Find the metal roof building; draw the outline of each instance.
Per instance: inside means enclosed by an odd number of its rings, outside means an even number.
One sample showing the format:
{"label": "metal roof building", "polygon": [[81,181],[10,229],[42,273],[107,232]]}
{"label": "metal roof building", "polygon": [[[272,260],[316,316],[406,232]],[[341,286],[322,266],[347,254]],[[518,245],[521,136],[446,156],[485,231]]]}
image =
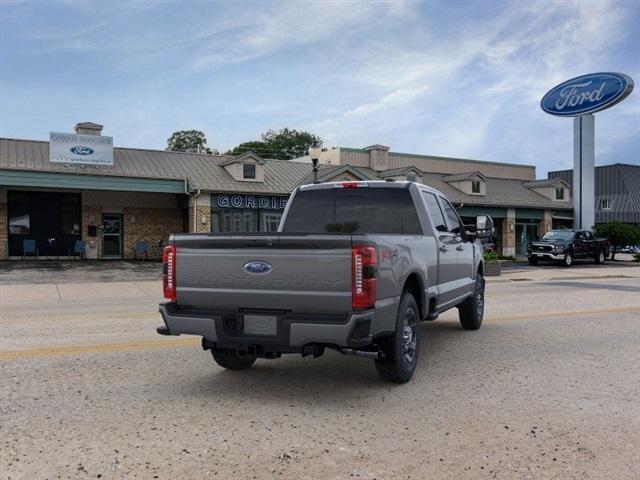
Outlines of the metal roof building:
{"label": "metal roof building", "polygon": [[[605,223],[613,221],[628,223],[640,223],[640,165],[615,164],[595,167],[595,223]],[[549,180],[561,179],[571,185],[573,180],[573,170],[568,170],[548,172]]]}
{"label": "metal roof building", "polygon": [[[290,192],[297,186],[313,181],[312,165],[308,157],[289,161],[265,159],[251,152],[236,157],[132,148],[113,148],[111,137],[102,137],[100,125],[87,122],[76,125],[76,134],[51,134],[50,142],[0,138],[0,258],[21,258],[25,255],[44,257],[64,257],[78,253],[89,258],[112,258],[157,257],[170,232],[208,232],[276,231]],[[396,153],[381,145],[373,145],[364,149],[343,148],[326,150],[318,172],[318,181],[373,180],[410,180],[426,184],[441,191],[457,204],[461,216],[470,219],[480,213],[492,214],[498,226],[497,241],[501,252],[509,256],[522,254],[528,240],[551,228],[553,224],[571,218],[570,187],[561,180],[536,181],[534,166]],[[102,144],[111,145],[108,162],[70,161],[68,151],[89,155]],[[85,144],[73,146],[61,153],[56,142],[73,138],[74,143],[84,139]]]}

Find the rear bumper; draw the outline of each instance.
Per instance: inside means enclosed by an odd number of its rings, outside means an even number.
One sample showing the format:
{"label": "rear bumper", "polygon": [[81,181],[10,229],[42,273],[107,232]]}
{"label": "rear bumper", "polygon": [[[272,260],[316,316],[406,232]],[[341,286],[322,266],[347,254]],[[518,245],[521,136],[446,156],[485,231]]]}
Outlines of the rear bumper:
{"label": "rear bumper", "polygon": [[[267,351],[296,352],[306,345],[314,344],[325,345],[335,345],[341,347],[364,347],[372,344],[375,310],[369,310],[342,316],[304,315],[277,314],[277,333],[273,335],[250,335],[242,332],[242,315],[232,312],[219,312],[185,311],[180,309],[175,302],[160,303],[159,310],[166,326],[157,328],[158,333],[164,335],[177,335],[188,334],[201,336],[209,343],[213,343],[222,348],[242,348],[248,346],[263,346]],[[255,315],[261,312],[250,312]]]}

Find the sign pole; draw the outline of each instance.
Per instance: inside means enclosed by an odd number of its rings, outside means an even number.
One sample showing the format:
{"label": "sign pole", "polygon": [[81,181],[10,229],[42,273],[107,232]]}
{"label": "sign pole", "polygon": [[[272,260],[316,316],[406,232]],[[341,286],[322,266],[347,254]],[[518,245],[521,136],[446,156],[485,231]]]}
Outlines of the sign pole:
{"label": "sign pole", "polygon": [[574,164],[573,185],[574,229],[591,229],[595,224],[595,200],[594,196],[595,138],[595,123],[593,114],[587,114],[574,117]]}
{"label": "sign pole", "polygon": [[542,110],[552,115],[567,117],[574,117],[574,158],[573,185],[574,229],[592,229],[595,225],[595,199],[594,188],[595,166],[594,131],[594,113],[611,107],[623,100],[633,91],[634,81],[625,74],[613,72],[601,72],[579,76],[561,83],[550,90],[544,95],[540,103]]}

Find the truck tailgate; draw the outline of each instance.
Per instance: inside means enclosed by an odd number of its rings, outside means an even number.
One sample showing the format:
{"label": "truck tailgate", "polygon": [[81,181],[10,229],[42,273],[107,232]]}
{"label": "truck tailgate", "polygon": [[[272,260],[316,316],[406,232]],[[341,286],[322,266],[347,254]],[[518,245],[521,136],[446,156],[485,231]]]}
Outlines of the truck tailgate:
{"label": "truck tailgate", "polygon": [[[284,310],[296,313],[321,311],[328,314],[351,311],[351,237],[347,235],[304,235],[283,233],[268,235],[178,235],[172,240],[176,247],[177,303],[183,306],[208,310],[264,309],[272,310]],[[268,272],[252,273],[245,267],[252,262],[267,266]]]}

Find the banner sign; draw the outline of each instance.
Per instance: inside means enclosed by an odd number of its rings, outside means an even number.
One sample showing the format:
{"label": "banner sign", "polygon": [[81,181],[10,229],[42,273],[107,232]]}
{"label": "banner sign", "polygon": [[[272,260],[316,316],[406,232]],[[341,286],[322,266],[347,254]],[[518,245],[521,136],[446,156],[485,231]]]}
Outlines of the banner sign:
{"label": "banner sign", "polygon": [[50,132],[49,149],[49,162],[60,163],[101,165],[113,165],[113,137],[93,135],[64,133]]}
{"label": "banner sign", "polygon": [[541,100],[541,108],[547,113],[559,116],[577,116],[596,112],[610,107],[620,102],[630,94],[634,86],[634,81],[628,76],[620,73],[604,72],[585,75],[568,80],[558,85],[547,92]]}
{"label": "banner sign", "polygon": [[266,209],[283,210],[286,206],[288,198],[284,196],[262,195],[236,194],[217,194],[219,195],[214,195],[215,199],[211,204],[221,208],[243,208]]}

